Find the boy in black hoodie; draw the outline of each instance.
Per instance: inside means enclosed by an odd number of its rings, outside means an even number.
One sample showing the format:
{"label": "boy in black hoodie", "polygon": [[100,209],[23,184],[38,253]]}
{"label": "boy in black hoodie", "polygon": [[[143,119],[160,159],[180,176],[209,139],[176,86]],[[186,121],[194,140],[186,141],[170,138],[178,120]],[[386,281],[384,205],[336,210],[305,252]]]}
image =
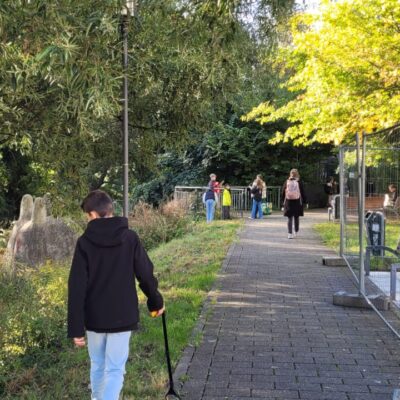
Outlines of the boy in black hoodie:
{"label": "boy in black hoodie", "polygon": [[83,235],[78,239],[72,263],[68,285],[68,337],[72,338],[77,347],[85,347],[85,330],[87,335],[91,367],[90,375],[93,400],[117,400],[122,388],[126,362],[129,352],[129,342],[131,331],[136,329],[139,319],[138,300],[135,281],[136,277],[142,290],[148,298],[147,304],[149,311],[159,316],[164,312],[163,299],[157,289],[158,283],[153,274],[153,266],[136,233],[128,229],[128,220],[123,217],[114,217],[112,200],[108,194],[99,190],[90,193],[83,201],[81,207],[88,217],[89,222]]}

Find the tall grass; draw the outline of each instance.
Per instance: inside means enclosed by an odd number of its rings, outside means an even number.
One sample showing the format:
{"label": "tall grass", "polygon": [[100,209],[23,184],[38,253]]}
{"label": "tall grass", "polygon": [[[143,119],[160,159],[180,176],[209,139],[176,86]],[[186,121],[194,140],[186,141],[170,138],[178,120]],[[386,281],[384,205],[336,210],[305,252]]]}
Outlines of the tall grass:
{"label": "tall grass", "polygon": [[132,213],[129,217],[129,224],[139,235],[146,249],[148,250],[156,247],[162,243],[166,243],[172,239],[179,237],[191,230],[193,226],[193,221],[188,214],[184,203],[176,200],[172,200],[156,208],[146,203],[140,202],[136,205]]}

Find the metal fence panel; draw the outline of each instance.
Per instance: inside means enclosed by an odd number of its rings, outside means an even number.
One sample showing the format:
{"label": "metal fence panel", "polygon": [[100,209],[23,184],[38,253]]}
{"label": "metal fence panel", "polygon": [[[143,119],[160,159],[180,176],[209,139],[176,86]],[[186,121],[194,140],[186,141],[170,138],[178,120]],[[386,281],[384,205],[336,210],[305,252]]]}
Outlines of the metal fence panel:
{"label": "metal fence panel", "polygon": [[[393,185],[398,189],[400,184],[400,129],[398,125],[389,129],[378,132],[374,134],[360,135],[349,145],[341,146],[340,152],[341,222],[341,239],[340,252],[350,268],[358,282],[360,294],[389,296],[394,306],[400,307],[400,254],[398,249],[400,234],[400,199],[396,199],[397,195],[389,191],[389,185]],[[380,315],[391,329],[395,331],[391,325],[384,317]]]}
{"label": "metal fence panel", "polygon": [[341,150],[342,151],[341,164],[341,205],[344,211],[341,213],[342,239],[342,254],[345,259],[354,273],[358,278],[359,272],[359,252],[360,252],[358,219],[359,217],[359,196],[358,173],[358,159],[357,146],[343,146]]}

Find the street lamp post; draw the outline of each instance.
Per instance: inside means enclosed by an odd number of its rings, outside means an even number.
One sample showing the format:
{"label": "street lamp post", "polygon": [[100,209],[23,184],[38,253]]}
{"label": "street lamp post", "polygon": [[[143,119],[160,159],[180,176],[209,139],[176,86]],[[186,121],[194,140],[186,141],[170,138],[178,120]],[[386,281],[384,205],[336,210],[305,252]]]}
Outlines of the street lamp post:
{"label": "street lamp post", "polygon": [[135,4],[135,0],[126,0],[125,5],[121,12],[122,16],[121,25],[121,30],[123,42],[123,116],[122,121],[123,143],[123,216],[127,218],[129,210],[129,149],[128,116],[128,23],[129,17],[134,16]]}

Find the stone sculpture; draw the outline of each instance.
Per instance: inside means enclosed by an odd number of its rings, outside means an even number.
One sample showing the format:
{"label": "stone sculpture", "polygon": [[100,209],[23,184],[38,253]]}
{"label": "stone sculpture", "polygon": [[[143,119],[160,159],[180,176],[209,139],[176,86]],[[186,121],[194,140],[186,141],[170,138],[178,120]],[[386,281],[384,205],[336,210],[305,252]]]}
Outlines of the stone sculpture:
{"label": "stone sculpture", "polygon": [[50,209],[48,196],[44,198],[38,197],[34,201],[31,195],[25,195],[22,200],[19,219],[15,222],[7,248],[7,260],[10,267],[15,270],[16,265],[21,264],[27,265],[33,267],[37,267],[44,264],[47,260],[62,261],[72,257],[76,241],[76,235],[70,227],[62,220],[47,214]]}

